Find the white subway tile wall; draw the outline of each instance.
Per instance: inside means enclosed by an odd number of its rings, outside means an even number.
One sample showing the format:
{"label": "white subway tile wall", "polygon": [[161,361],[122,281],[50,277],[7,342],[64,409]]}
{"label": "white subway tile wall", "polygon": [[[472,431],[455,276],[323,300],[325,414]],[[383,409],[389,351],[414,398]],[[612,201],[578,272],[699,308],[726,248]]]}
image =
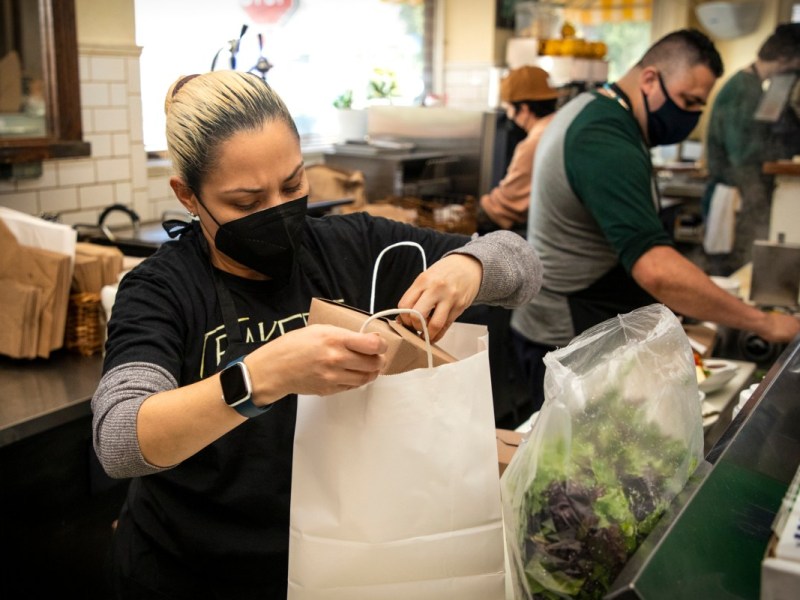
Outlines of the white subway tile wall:
{"label": "white subway tile wall", "polygon": [[140,71],[139,66],[140,48],[127,46],[81,46],[79,50],[79,71],[84,139],[91,144],[91,157],[51,160],[43,162],[42,176],[37,178],[0,181],[0,205],[31,214],[58,213],[62,222],[69,224],[82,223],[96,223],[102,209],[114,203],[119,203],[133,208],[144,221],[160,220],[164,210],[177,210],[181,208],[168,185],[170,170],[161,166],[152,169],[153,177],[151,182],[143,142]]}
{"label": "white subway tile wall", "polygon": [[79,204],[80,208],[85,209],[97,208],[101,210],[111,204],[108,199],[114,197],[114,188],[112,184],[90,185],[79,187]]}
{"label": "white subway tile wall", "polygon": [[454,108],[484,110],[489,109],[489,94],[492,71],[496,69],[495,65],[488,63],[448,63],[444,69],[444,90],[446,98],[446,106]]}

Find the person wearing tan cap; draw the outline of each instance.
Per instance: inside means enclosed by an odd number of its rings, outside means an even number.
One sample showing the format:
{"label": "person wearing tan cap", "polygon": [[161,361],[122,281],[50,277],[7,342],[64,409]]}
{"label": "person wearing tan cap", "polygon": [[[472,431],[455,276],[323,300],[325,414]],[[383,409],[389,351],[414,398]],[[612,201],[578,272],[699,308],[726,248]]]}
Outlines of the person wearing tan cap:
{"label": "person wearing tan cap", "polygon": [[481,197],[478,220],[480,229],[487,231],[498,229],[510,229],[525,234],[530,196],[534,156],[539,138],[555,112],[559,91],[550,85],[548,72],[538,67],[524,66],[513,70],[501,81],[500,96],[505,107],[508,119],[528,134],[516,147],[505,175],[495,188]]}

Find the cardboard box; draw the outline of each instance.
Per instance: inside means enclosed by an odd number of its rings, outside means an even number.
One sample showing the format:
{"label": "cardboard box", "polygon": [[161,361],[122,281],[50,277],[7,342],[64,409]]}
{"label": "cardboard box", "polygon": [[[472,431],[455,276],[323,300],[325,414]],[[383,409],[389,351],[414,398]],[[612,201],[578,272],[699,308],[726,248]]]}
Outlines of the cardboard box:
{"label": "cardboard box", "polygon": [[[386,354],[387,363],[382,374],[396,374],[428,366],[427,357],[427,344],[423,338],[409,330],[393,319],[380,318],[370,322],[365,331],[379,333],[386,341],[389,347]],[[366,312],[337,302],[313,297],[307,321],[308,325],[319,324],[327,324],[334,325],[354,331],[360,331],[362,324],[371,316]],[[432,343],[431,352],[434,366],[455,362],[456,358]]]}
{"label": "cardboard box", "polygon": [[523,437],[521,433],[515,431],[502,429],[496,429],[496,439],[498,456],[499,470],[501,476],[509,464],[522,441]]}

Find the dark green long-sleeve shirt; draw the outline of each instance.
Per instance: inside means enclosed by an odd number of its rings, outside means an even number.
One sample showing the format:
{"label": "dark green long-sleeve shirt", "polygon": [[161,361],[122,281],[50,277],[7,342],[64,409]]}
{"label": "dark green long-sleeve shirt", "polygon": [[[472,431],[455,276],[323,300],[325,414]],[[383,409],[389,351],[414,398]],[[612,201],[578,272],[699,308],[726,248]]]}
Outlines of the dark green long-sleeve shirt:
{"label": "dark green long-sleeve shirt", "polygon": [[790,157],[792,152],[785,147],[784,140],[773,132],[771,123],[756,121],[754,116],[762,96],[762,85],[760,79],[752,72],[742,69],[731,77],[716,96],[707,130],[706,151],[709,174],[715,180],[729,185],[741,187],[742,177],[761,176],[763,162]]}

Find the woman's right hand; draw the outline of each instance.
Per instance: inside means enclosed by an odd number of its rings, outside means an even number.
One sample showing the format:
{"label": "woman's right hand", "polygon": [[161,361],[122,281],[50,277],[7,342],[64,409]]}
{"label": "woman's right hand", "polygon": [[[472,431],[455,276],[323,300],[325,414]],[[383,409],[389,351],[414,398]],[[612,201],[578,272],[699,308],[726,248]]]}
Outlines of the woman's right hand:
{"label": "woman's right hand", "polygon": [[320,395],[324,396],[356,388],[375,380],[385,365],[386,342],[380,335],[373,333],[359,333],[331,325],[312,325],[287,333],[261,347],[247,356],[245,361],[251,376],[254,393],[254,402],[259,405],[273,402],[291,393]]}

